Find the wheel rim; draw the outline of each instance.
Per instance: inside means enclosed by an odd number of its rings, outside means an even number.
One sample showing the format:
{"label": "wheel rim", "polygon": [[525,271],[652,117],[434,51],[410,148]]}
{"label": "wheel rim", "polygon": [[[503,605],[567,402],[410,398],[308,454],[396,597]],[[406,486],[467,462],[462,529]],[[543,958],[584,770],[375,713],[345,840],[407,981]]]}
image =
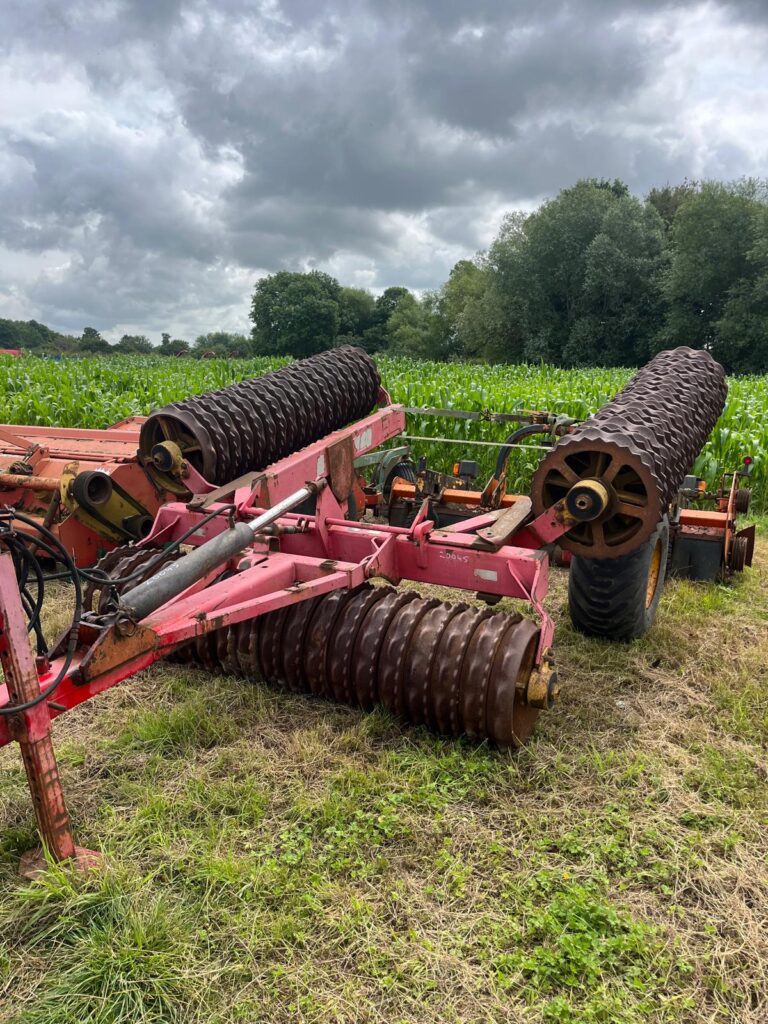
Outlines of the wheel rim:
{"label": "wheel rim", "polygon": [[582,555],[599,558],[616,557],[636,549],[652,532],[659,520],[660,512],[657,489],[649,471],[639,460],[616,444],[599,441],[587,441],[555,448],[541,465],[534,478],[532,492],[535,510],[542,511],[563,500],[574,485],[589,479],[598,480],[608,488],[611,498],[608,511],[597,519],[573,525],[560,541],[562,547]]}

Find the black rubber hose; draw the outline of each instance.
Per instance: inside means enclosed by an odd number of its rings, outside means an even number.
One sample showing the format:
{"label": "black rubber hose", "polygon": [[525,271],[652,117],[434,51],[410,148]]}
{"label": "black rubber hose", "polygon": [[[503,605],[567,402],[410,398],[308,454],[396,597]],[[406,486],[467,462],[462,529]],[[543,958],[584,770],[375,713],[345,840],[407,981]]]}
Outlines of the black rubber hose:
{"label": "black rubber hose", "polygon": [[[71,665],[77,645],[78,635],[83,605],[80,577],[70,555],[56,536],[48,529],[35,520],[14,510],[13,517],[36,531],[46,540],[36,540],[36,546],[46,550],[69,571],[75,593],[75,607],[63,664],[56,677],[41,693],[31,700],[21,704],[6,704],[0,708],[0,715],[8,716],[29,710],[50,698],[65,677]],[[20,541],[18,535],[4,537],[0,532],[0,538],[10,549],[13,545],[26,544],[26,541]],[[44,578],[41,570],[35,572],[39,586],[44,586]],[[36,561],[35,556],[27,551],[28,557]]]}
{"label": "black rubber hose", "polygon": [[552,429],[551,425],[543,423],[530,423],[517,428],[506,438],[501,447],[498,455],[494,475],[496,479],[500,479],[505,469],[513,445],[518,443],[523,438],[534,434],[551,433]]}
{"label": "black rubber hose", "polygon": [[104,572],[90,573],[86,570],[81,569],[77,570],[80,577],[90,583],[111,583],[116,586],[125,584],[146,576],[147,572],[164,561],[170,553],[177,549],[188,539],[203,526],[213,519],[225,512],[234,511],[236,506],[232,504],[226,504],[207,514],[186,531],[177,539],[159,550],[157,556],[132,573],[124,577],[111,577]]}

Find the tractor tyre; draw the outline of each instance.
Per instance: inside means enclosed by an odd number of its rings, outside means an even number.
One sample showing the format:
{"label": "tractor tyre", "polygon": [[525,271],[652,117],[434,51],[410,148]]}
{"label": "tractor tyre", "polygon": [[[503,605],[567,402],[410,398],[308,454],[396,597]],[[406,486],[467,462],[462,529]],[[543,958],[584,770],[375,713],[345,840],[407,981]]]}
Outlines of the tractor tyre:
{"label": "tractor tyre", "polygon": [[574,555],[571,561],[568,594],[570,615],[575,628],[586,635],[615,640],[631,640],[643,636],[653,624],[666,576],[669,547],[669,524],[666,515],[659,523],[648,541],[635,551],[612,559],[592,559]]}
{"label": "tractor tyre", "polygon": [[410,483],[416,483],[416,475],[413,464],[408,461],[403,461],[396,464],[389,472],[383,487],[383,499],[388,502],[390,496],[392,487],[396,478],[400,478]]}
{"label": "tractor tyre", "polygon": [[752,492],[750,488],[739,488],[736,493],[735,500],[735,511],[739,514],[747,515],[750,508]]}

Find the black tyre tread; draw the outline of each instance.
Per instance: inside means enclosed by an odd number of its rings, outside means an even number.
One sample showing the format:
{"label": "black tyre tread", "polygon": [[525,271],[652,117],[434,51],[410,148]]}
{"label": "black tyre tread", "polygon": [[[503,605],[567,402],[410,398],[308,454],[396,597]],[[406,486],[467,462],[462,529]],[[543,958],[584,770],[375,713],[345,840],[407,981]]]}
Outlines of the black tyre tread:
{"label": "black tyre tread", "polygon": [[[587,635],[616,640],[629,640],[639,638],[647,632],[654,620],[659,600],[666,578],[669,543],[669,525],[665,517],[645,544],[629,554],[611,559],[591,559],[578,556],[572,556],[569,578],[568,597],[570,614],[575,629]],[[646,607],[647,583],[652,554],[660,536],[663,544],[660,575],[655,597],[650,606]]]}
{"label": "black tyre tread", "polygon": [[416,473],[413,464],[410,462],[400,461],[390,471],[387,476],[383,489],[384,500],[388,499],[390,492],[395,479],[400,478],[405,480],[410,483],[416,483]]}
{"label": "black tyre tread", "polygon": [[735,511],[739,514],[747,515],[750,508],[752,491],[751,488],[746,488],[737,489],[735,500]]}

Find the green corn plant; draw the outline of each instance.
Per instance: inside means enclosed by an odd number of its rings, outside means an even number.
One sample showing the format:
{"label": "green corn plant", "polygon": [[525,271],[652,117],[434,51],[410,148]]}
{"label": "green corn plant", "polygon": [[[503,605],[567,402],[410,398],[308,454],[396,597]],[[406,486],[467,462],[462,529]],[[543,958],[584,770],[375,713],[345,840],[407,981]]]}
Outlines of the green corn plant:
{"label": "green corn plant", "polygon": [[[157,406],[277,369],[289,360],[268,357],[239,360],[215,359],[206,360],[170,359],[157,356],[121,356],[73,358],[58,361],[31,356],[20,359],[0,356],[0,423],[102,428],[125,417],[146,414]],[[626,383],[632,371],[612,368],[568,369],[549,366],[493,365],[429,362],[381,355],[378,360],[382,378],[394,401],[410,406],[512,412],[523,409],[546,410],[582,419],[591,414]],[[713,487],[723,472],[737,468],[746,454],[754,459],[752,483],[757,511],[768,511],[768,377],[748,376],[730,379],[727,406],[693,469]],[[436,468],[448,467],[460,457],[478,460],[482,477],[491,474],[498,447],[512,426],[414,415],[409,418],[407,433],[449,441],[413,441],[414,454],[425,455]],[[530,451],[515,450],[509,462],[509,488],[525,492],[541,453],[533,447]],[[491,442],[492,447],[472,447],[465,442],[472,440]]]}

